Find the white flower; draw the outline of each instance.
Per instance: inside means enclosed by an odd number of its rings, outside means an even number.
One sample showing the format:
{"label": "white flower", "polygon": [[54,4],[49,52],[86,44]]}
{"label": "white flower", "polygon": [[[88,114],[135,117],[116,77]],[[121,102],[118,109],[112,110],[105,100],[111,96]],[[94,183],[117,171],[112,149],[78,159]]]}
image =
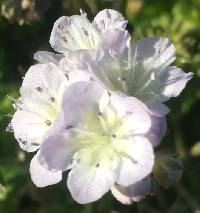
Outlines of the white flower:
{"label": "white flower", "polygon": [[108,33],[116,29],[121,29],[123,30],[126,26],[127,22],[119,12],[110,9],[106,9],[99,12],[94,19],[92,23],[88,20],[86,13],[82,13],[81,15],[74,15],[69,17],[65,16],[58,19],[54,24],[50,39],[50,44],[56,51],[64,54],[68,51],[87,50],[96,50],[103,41],[105,39],[112,39]]}
{"label": "white flower", "polygon": [[[54,129],[54,124],[60,114],[63,95],[69,85],[77,81],[82,80],[89,81],[77,71],[75,73],[80,77],[76,79],[71,75],[65,76],[63,71],[61,71],[57,65],[60,59],[60,55],[55,55],[48,52],[39,52],[35,55],[42,64],[38,64],[30,67],[24,78],[20,92],[21,96],[15,103],[16,111],[9,126],[14,133],[14,135],[22,149],[28,152],[33,152],[39,149],[44,139],[46,134]],[[32,177],[33,182],[39,187],[44,187],[46,183],[47,186],[59,182],[62,178],[62,172],[49,171],[38,163],[37,153],[33,158],[30,164],[30,174],[33,170],[37,172]],[[47,179],[42,178],[40,179],[37,177],[44,177]]]}
{"label": "white flower", "polygon": [[105,86],[110,92],[115,91],[121,92],[129,96],[135,97],[147,104],[151,104],[155,102],[163,102],[168,100],[169,98],[178,96],[184,88],[186,84],[192,77],[192,73],[184,73],[181,69],[170,65],[175,59],[175,46],[166,38],[147,38],[140,40],[132,46],[126,46],[130,39],[127,37],[122,40],[122,35],[114,33],[115,35],[115,40],[111,49],[104,49],[103,54],[97,54],[97,59],[92,58],[90,54],[85,53],[85,59],[81,61],[87,64],[89,73],[94,76],[92,77]]}
{"label": "white flower", "polygon": [[[53,172],[65,171],[67,169],[71,169],[68,176],[67,184],[73,198],[80,203],[87,203],[95,201],[103,196],[106,192],[110,190],[115,183],[119,184],[125,187],[136,183],[144,178],[151,173],[154,162],[154,157],[152,145],[145,136],[151,126],[151,119],[143,104],[135,98],[131,98],[114,94],[109,96],[106,90],[94,82],[79,82],[70,86],[64,95],[61,115],[57,122],[57,127],[47,136],[40,149],[38,159],[41,165]],[[32,177],[44,181],[44,178],[48,183],[48,178],[38,176],[37,165],[31,172]],[[42,184],[47,185],[47,184],[43,182]]]}
{"label": "white flower", "polygon": [[[121,31],[117,30],[110,33],[110,37],[113,38],[112,45],[106,45],[110,48],[99,49],[94,57],[87,53],[83,53],[81,62],[79,66],[84,66],[93,79],[97,81],[105,87],[110,92],[118,92],[126,95],[135,97],[145,103],[150,108],[150,112],[152,115],[152,123],[156,124],[151,126],[152,128],[148,137],[154,146],[158,145],[161,139],[165,135],[166,129],[166,121],[164,117],[168,110],[162,103],[168,100],[169,98],[178,96],[184,88],[186,84],[192,77],[192,73],[184,73],[181,69],[170,65],[175,59],[175,48],[167,38],[147,38],[140,40],[135,44],[131,46],[129,43],[130,39],[126,31]],[[153,111],[157,111],[155,116]]]}
{"label": "white flower", "polygon": [[36,151],[40,146],[43,138],[46,132],[52,127],[54,122],[57,118],[60,111],[62,98],[63,94],[68,83],[67,79],[63,73],[59,70],[57,66],[52,63],[46,63],[44,64],[38,64],[31,67],[26,74],[23,81],[20,91],[21,97],[16,101],[15,105],[17,110],[13,116],[11,123],[12,128],[14,132],[14,135],[22,149],[28,152]]}

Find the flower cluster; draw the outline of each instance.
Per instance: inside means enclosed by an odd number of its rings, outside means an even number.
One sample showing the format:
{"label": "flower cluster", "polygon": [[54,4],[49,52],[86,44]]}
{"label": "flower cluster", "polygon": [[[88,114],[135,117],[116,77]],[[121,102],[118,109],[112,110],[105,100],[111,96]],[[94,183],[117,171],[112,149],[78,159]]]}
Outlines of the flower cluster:
{"label": "flower cluster", "polygon": [[132,45],[131,37],[125,29],[127,22],[119,12],[113,10],[105,9],[97,14],[93,21],[89,21],[85,12],[81,10],[81,15],[63,16],[55,22],[50,38],[50,44],[57,53],[43,51],[37,52],[34,56],[38,63],[30,67],[24,78],[20,91],[20,97],[14,104],[16,111],[11,121],[10,126],[21,148],[28,152],[37,151],[30,164],[30,173],[35,186],[43,187],[60,182],[62,178],[62,173],[69,169],[67,184],[73,198],[80,203],[90,203],[99,199],[110,190],[117,199],[125,204],[139,201],[151,191],[151,180],[150,176],[156,163],[156,171],[160,162],[155,161],[155,148],[160,142],[166,131],[166,121],[165,116],[170,110],[162,103],[173,97],[178,96],[192,76],[192,73],[185,73],[180,69],[171,65],[175,58],[175,49],[172,43],[166,38],[145,38]]}

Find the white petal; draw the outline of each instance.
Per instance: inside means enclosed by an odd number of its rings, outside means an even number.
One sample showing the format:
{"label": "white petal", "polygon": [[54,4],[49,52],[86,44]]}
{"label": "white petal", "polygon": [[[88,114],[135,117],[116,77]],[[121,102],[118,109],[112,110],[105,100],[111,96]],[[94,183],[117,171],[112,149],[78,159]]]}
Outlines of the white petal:
{"label": "white petal", "polygon": [[59,63],[59,68],[66,74],[67,74],[76,70],[80,71],[79,70],[83,71],[87,70],[85,58],[82,57],[88,52],[85,50],[79,50],[75,51],[66,51],[65,53],[65,57],[62,58]]}
{"label": "white petal", "polygon": [[143,103],[136,99],[136,98],[124,96],[113,93],[110,98],[111,100],[111,104],[118,113],[118,114],[121,118],[126,117],[128,117],[124,119],[123,127],[124,131],[130,132],[132,134],[141,134],[145,133],[150,129],[151,125],[151,119]]}
{"label": "white petal", "polygon": [[169,65],[174,61],[176,57],[175,55],[176,51],[174,46],[170,41],[169,39],[165,38],[145,38],[143,39],[138,41],[135,46],[133,50],[133,55],[134,57],[136,51],[137,55],[137,60],[143,62],[146,68],[151,69],[155,69]]}
{"label": "white petal", "polygon": [[55,184],[61,181],[62,179],[62,173],[61,171],[53,172],[50,171],[45,169],[39,162],[38,159],[38,154],[36,154],[32,159],[30,165],[30,170],[31,178],[34,184],[38,187],[44,187],[46,186]]}
{"label": "white petal", "polygon": [[57,171],[61,170],[63,171],[69,168],[70,168],[72,161],[73,153],[74,155],[74,150],[72,145],[73,141],[73,135],[71,135],[71,132],[66,132],[65,134],[61,134],[53,133],[48,137],[46,138],[42,144],[39,155],[38,157],[40,162],[43,166],[51,171]]}
{"label": "white petal", "polygon": [[118,177],[116,181],[119,184],[125,186],[131,185],[143,179],[151,173],[153,165],[154,165],[154,156],[153,149],[151,144],[147,139],[143,137],[137,136],[132,139],[128,142],[126,144],[126,156],[124,153],[124,157],[121,158],[121,162],[118,168]]}
{"label": "white petal", "polygon": [[140,75],[142,74],[138,72],[136,76],[135,77],[135,84],[132,89],[134,91],[132,95],[143,101],[148,104],[150,102],[156,102],[158,101],[163,102],[168,100],[169,98],[178,96],[184,88],[185,87],[187,82],[192,78],[192,73],[184,73],[181,69],[174,67],[169,66],[156,70],[154,70],[153,73],[155,76],[152,80],[150,76],[151,72],[142,68],[140,71],[144,71],[145,75]]}
{"label": "white petal", "polygon": [[188,81],[192,78],[193,74],[189,72],[190,73],[186,73],[184,72],[180,69],[174,66],[170,66],[172,67],[167,68],[160,74],[161,88],[162,88],[161,99],[166,100],[167,100],[172,97],[177,97],[182,91],[185,87]]}
{"label": "white petal", "polygon": [[82,116],[84,116],[86,112],[92,108],[97,107],[99,102],[103,102],[102,98],[103,99],[107,100],[107,98],[108,94],[106,90],[94,81],[89,81],[91,82],[78,82],[71,85],[66,92],[63,98],[63,102],[62,107],[66,120],[70,125],[74,123],[81,120]]}
{"label": "white petal", "polygon": [[17,110],[19,111],[16,111],[11,122],[15,137],[19,143],[20,147],[24,150],[28,152],[32,152],[37,150],[40,146],[43,137],[49,127],[48,127],[43,119],[33,113],[21,110]]}
{"label": "white petal", "polygon": [[[99,45],[100,51],[102,50],[105,51],[110,51],[108,52],[112,55],[110,56],[114,56],[122,54],[124,51],[130,44],[131,37],[127,30],[115,30],[113,31],[109,31],[103,35],[101,41]],[[105,57],[107,57],[106,54]],[[99,52],[98,54],[100,54]]]}
{"label": "white petal", "polygon": [[156,101],[149,103],[147,103],[147,110],[151,115],[155,116],[162,117],[169,113],[169,108],[167,106],[160,102]]}
{"label": "white petal", "polygon": [[40,64],[32,66],[27,72],[23,81],[21,89],[20,88],[21,98],[16,103],[18,110],[14,115],[11,123],[14,130],[14,134],[19,143],[21,148],[29,152],[34,151],[38,149],[41,143],[46,132],[52,127],[53,123],[57,118],[60,108],[62,96],[64,92],[65,88],[67,84],[67,80],[62,72],[52,63],[45,64]]}
{"label": "white petal", "polygon": [[74,51],[84,49],[95,49],[99,41],[99,37],[97,33],[93,28],[89,20],[84,16],[80,16],[76,15],[70,17],[64,16],[58,19],[54,24],[50,39],[50,43],[53,48],[57,51],[61,53],[64,53],[69,50]]}
{"label": "white petal", "polygon": [[55,54],[51,52],[45,51],[39,51],[34,54],[34,59],[38,61],[40,63],[47,63],[51,62],[55,64],[58,64],[60,60],[63,56],[62,54]]}
{"label": "white petal", "polygon": [[86,81],[86,82],[91,80],[91,75],[88,73],[84,71],[78,70],[74,70],[68,73],[69,84],[73,84],[73,83],[82,81]]}
{"label": "white petal", "polygon": [[51,120],[50,116],[54,117],[57,116],[57,111],[61,102],[62,96],[68,83],[67,79],[64,75],[58,68],[57,66],[52,63],[47,63],[45,64],[38,64],[31,67],[26,74],[23,81],[20,91],[23,104],[23,108],[30,111],[35,113],[47,120],[47,119]]}
{"label": "white petal", "polygon": [[161,140],[164,136],[166,132],[167,128],[166,118],[165,117],[151,116],[151,128],[146,135],[146,136],[150,142],[151,142],[154,147],[158,146]]}
{"label": "white petal", "polygon": [[89,167],[89,165],[87,165],[81,164],[80,160],[80,164],[76,165],[69,173],[68,176],[67,184],[70,191],[74,200],[75,200],[79,203],[84,204],[88,203],[93,202],[99,199],[108,191],[109,191],[114,182],[112,174],[107,168],[101,167],[101,164],[98,168],[96,167]]}
{"label": "white petal", "polygon": [[60,86],[62,83],[66,84],[66,79],[64,75],[56,65],[52,63],[46,63],[44,64],[39,64],[31,66],[25,76],[22,85],[22,91],[24,87],[26,89],[30,88],[33,89],[34,89],[40,86],[50,90],[59,90]]}
{"label": "white petal", "polygon": [[97,14],[94,19],[93,24],[97,26],[97,27],[101,33],[102,34],[108,31],[116,29],[125,29],[127,22],[122,15],[122,14],[117,11],[109,9],[104,9]]}
{"label": "white petal", "polygon": [[143,180],[132,185],[126,187],[119,185],[114,185],[111,189],[112,193],[117,200],[124,204],[128,204],[128,205],[134,202],[138,202],[144,198],[149,192],[150,194],[151,187],[151,183],[150,178],[147,178]]}

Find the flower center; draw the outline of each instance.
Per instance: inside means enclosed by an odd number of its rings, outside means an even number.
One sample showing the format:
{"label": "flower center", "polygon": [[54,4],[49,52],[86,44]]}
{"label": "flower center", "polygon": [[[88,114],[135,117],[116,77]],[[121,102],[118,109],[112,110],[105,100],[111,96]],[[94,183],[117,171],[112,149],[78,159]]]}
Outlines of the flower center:
{"label": "flower center", "polygon": [[74,130],[77,135],[76,139],[75,148],[80,155],[80,158],[88,159],[87,160],[91,166],[106,164],[116,159],[116,157],[124,153],[125,153],[125,141],[127,138],[126,134],[124,133],[123,122],[125,118],[119,118],[114,110],[108,107],[104,112],[95,112],[95,111],[87,113],[86,114],[83,124],[76,128]]}

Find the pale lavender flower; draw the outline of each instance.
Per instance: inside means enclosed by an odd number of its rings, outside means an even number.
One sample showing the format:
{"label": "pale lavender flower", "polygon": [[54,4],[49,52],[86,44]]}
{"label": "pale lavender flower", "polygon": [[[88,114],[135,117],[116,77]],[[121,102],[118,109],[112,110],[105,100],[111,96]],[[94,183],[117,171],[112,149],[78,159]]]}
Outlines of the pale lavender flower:
{"label": "pale lavender flower", "polygon": [[[136,97],[147,105],[150,109],[150,111],[156,111],[156,116],[153,112],[152,122],[156,123],[152,126],[153,130],[149,136],[152,140],[153,145],[158,145],[160,140],[164,136],[166,129],[166,122],[164,116],[169,110],[162,103],[168,100],[172,97],[178,96],[184,88],[187,83],[192,77],[192,73],[184,73],[181,69],[171,65],[171,64],[175,59],[175,46],[166,38],[145,38],[131,45],[129,36],[122,36],[128,32],[116,30],[110,33],[110,37],[113,38],[111,46],[107,45],[107,48],[99,49],[94,57],[87,53],[82,54],[81,66],[87,67],[87,71],[91,75],[93,79],[97,81],[105,87],[110,92],[117,92],[122,93],[128,96]],[[166,111],[163,115],[163,108]]]}
{"label": "pale lavender flower", "polygon": [[[112,36],[112,33],[115,39],[112,43],[112,48],[103,49],[103,53],[96,54],[96,59],[92,58],[90,54],[85,53],[85,57],[82,61],[88,64],[88,71],[93,77],[96,80],[103,84],[110,92],[117,91],[125,94],[129,96],[133,96],[147,104],[151,104],[155,102],[166,102],[169,98],[178,96],[184,88],[186,84],[192,77],[192,73],[184,73],[181,69],[171,65],[175,58],[175,46],[166,38],[145,38],[130,46],[126,44],[131,40],[127,37],[122,38],[123,31],[119,33],[115,31],[109,34]],[[99,51],[102,52],[101,48]]]}
{"label": "pale lavender flower", "polygon": [[192,77],[192,73],[185,73],[180,69],[171,65],[175,58],[175,48],[167,38],[145,38],[131,45],[130,41],[131,37],[125,29],[127,22],[119,12],[107,9],[98,13],[93,22],[89,21],[82,10],[80,16],[62,17],[55,22],[50,39],[50,44],[59,54],[43,51],[37,52],[34,57],[40,64],[31,67],[25,77],[20,91],[21,96],[15,103],[17,110],[10,124],[19,143],[21,148],[29,152],[39,150],[32,160],[30,166],[31,177],[36,186],[41,187],[57,183],[62,179],[62,172],[71,168],[68,177],[67,184],[73,198],[80,203],[89,203],[97,200],[110,190],[119,201],[126,204],[140,201],[151,189],[150,175],[154,164],[154,158],[153,147],[157,146],[166,131],[166,121],[165,116],[169,110],[163,103],[172,97],[178,96]]}
{"label": "pale lavender flower", "polygon": [[11,125],[14,132],[14,135],[22,149],[28,152],[36,151],[40,146],[43,138],[45,134],[53,125],[60,111],[61,103],[63,94],[67,85],[69,84],[67,79],[63,73],[55,64],[51,63],[46,63],[44,64],[38,64],[31,67],[26,74],[23,81],[20,91],[21,96],[15,103],[16,111],[11,121]]}
{"label": "pale lavender flower", "polygon": [[[54,124],[60,115],[62,99],[64,93],[70,85],[79,80],[85,81],[89,80],[77,72],[75,73],[80,77],[75,80],[72,74],[66,77],[53,60],[53,59],[58,58],[59,60],[60,56],[56,57],[52,54],[47,52],[40,52],[39,57],[43,63],[32,66],[28,71],[25,76],[20,90],[21,97],[15,101],[15,105],[16,111],[14,114],[10,124],[10,127],[14,133],[14,135],[22,149],[28,152],[33,152],[39,149],[44,139],[46,134],[54,128]],[[37,170],[34,177],[32,177],[33,182],[39,187],[43,187],[45,184],[49,185],[54,184],[58,182],[62,179],[62,171],[55,172],[53,171],[49,171],[39,164],[37,156],[37,153],[33,158],[30,164],[30,173],[37,168]],[[42,177],[42,179],[38,180],[37,176]],[[51,62],[48,62],[48,58],[52,59]],[[48,180],[44,181],[44,176]]]}
{"label": "pale lavender flower", "polygon": [[66,54],[65,53],[69,51],[86,50],[96,50],[109,36],[109,32],[116,29],[120,29],[124,30],[126,26],[127,22],[123,17],[121,13],[110,9],[106,9],[101,11],[97,14],[92,22],[88,21],[87,14],[81,10],[81,15],[74,15],[69,17],[65,16],[58,19],[54,24],[50,39],[50,44],[57,52]]}
{"label": "pale lavender flower", "polygon": [[[143,104],[138,100],[132,97],[121,96],[113,93],[110,97],[107,91],[95,82],[79,82],[70,86],[64,95],[60,117],[57,122],[57,126],[50,132],[43,143],[39,152],[38,160],[40,164],[50,171],[57,172],[71,169],[68,176],[67,184],[73,198],[80,203],[87,203],[95,201],[99,199],[117,183],[125,187],[136,183],[140,181],[151,173],[154,162],[154,157],[152,145],[145,136],[151,127],[151,119]],[[38,180],[34,182],[44,186],[48,185],[49,180],[45,177],[46,183],[44,181],[44,176],[38,176],[37,165],[31,171],[31,177]]]}

